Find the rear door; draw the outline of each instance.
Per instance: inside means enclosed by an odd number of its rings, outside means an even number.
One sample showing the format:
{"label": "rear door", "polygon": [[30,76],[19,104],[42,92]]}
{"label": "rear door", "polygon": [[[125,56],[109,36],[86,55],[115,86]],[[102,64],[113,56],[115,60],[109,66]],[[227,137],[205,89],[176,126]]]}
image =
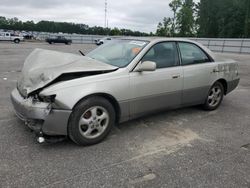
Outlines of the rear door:
{"label": "rear door", "polygon": [[156,63],[157,67],[156,71],[148,72],[130,72],[130,80],[131,90],[133,93],[133,99],[130,104],[130,111],[132,115],[140,115],[152,111],[180,105],[181,103],[181,95],[183,84],[183,73],[182,68],[179,63],[179,61],[176,43],[174,42],[160,42],[162,43],[155,44],[146,54],[142,59],[142,63],[145,61],[152,61]]}
{"label": "rear door", "polygon": [[214,62],[212,62],[211,58],[198,46],[195,44],[187,42],[178,42],[181,58],[181,63],[183,68],[184,78],[183,87],[182,104],[184,105],[195,104],[199,104],[204,102],[207,95],[208,91],[211,86],[212,82],[212,76],[213,70],[216,66]]}
{"label": "rear door", "polygon": [[57,42],[60,43],[64,43],[64,40],[62,36],[60,36],[57,38]]}

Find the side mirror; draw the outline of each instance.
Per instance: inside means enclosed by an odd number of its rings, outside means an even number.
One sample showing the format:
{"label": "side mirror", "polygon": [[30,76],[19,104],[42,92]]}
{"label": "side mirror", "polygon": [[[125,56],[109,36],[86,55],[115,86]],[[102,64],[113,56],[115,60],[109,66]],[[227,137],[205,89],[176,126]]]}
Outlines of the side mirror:
{"label": "side mirror", "polygon": [[135,71],[139,72],[148,71],[155,71],[156,69],[156,63],[152,61],[145,61],[141,63],[141,61],[137,67],[136,67]]}

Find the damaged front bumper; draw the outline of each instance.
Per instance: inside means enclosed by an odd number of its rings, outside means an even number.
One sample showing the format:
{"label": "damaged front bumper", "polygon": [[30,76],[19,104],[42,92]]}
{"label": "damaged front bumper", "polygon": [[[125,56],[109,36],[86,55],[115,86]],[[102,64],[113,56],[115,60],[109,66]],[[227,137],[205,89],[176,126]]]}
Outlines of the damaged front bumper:
{"label": "damaged front bumper", "polygon": [[71,110],[69,110],[53,109],[51,103],[50,103],[35,101],[30,97],[26,99],[22,97],[17,89],[14,89],[11,94],[11,100],[14,107],[14,110],[17,116],[26,123],[29,127],[30,128],[36,132],[42,133],[48,135],[67,135],[67,128],[68,122],[71,112]]}

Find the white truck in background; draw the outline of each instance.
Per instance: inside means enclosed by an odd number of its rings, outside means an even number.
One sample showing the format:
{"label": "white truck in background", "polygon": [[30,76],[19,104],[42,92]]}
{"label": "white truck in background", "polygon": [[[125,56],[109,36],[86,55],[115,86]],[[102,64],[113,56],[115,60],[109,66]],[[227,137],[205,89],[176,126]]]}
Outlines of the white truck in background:
{"label": "white truck in background", "polygon": [[7,32],[0,32],[0,41],[11,41],[15,43],[20,43],[18,42],[23,41],[24,38],[19,36],[12,35],[11,33]]}

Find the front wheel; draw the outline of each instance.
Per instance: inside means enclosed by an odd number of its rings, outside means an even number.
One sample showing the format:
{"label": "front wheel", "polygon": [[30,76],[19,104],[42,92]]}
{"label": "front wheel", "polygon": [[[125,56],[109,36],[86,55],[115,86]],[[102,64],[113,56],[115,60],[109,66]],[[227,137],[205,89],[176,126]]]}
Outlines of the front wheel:
{"label": "front wheel", "polygon": [[216,82],[210,89],[208,95],[204,104],[203,107],[205,110],[209,110],[211,111],[217,109],[220,105],[223,99],[224,93],[224,89],[223,85],[220,82]]}
{"label": "front wheel", "polygon": [[90,145],[95,144],[100,142],[108,135],[115,123],[115,111],[111,103],[107,100],[101,97],[92,97],[78,103],[71,114],[68,126],[68,133],[70,138],[76,143],[80,145]]}

